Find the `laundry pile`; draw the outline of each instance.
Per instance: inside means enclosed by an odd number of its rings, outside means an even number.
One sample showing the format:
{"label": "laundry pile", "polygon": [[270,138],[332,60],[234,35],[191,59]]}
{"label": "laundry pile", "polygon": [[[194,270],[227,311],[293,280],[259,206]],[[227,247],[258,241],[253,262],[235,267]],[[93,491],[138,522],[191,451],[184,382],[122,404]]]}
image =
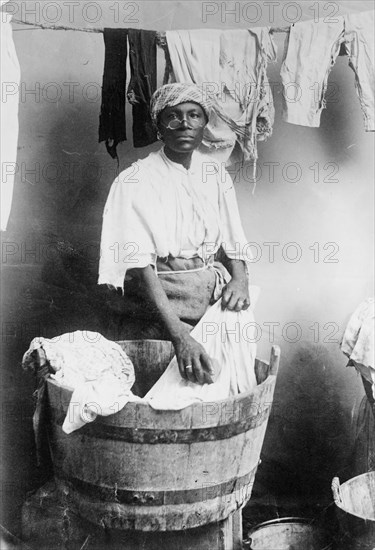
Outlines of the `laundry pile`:
{"label": "laundry pile", "polygon": [[[108,340],[98,333],[89,331],[76,331],[50,339],[39,337],[33,339],[28,350],[23,357],[22,364],[25,369],[36,371],[40,366],[46,368],[45,378],[49,376],[61,385],[71,388],[73,392],[68,411],[62,427],[65,433],[69,433],[94,420],[98,414],[105,416],[112,414],[123,408],[128,401],[134,398],[131,389],[135,380],[135,376],[133,364],[120,346],[116,343]],[[44,395],[39,395],[36,411],[38,417]],[[34,416],[34,428],[39,429],[35,424]]]}

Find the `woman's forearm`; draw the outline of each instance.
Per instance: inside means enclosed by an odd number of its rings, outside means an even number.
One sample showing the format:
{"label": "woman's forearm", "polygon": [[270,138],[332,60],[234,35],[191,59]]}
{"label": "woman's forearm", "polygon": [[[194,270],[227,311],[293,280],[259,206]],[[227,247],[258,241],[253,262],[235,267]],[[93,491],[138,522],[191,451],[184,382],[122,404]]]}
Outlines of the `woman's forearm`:
{"label": "woman's forearm", "polygon": [[182,323],[177,315],[174,311],[162,286],[152,267],[150,265],[144,268],[138,268],[134,269],[134,274],[138,279],[144,290],[146,298],[155,309],[168,332],[171,340],[175,349],[179,370],[182,378],[200,384],[213,382],[213,366],[209,357],[202,346],[195,339],[191,337],[189,329]]}
{"label": "woman's forearm", "polygon": [[187,329],[180,320],[174,311],[162,286],[151,264],[143,268],[137,268],[133,269],[134,275],[138,278],[145,293],[145,297],[149,302],[155,308],[168,332],[172,342],[177,342],[180,338],[189,333]]}
{"label": "woman's forearm", "polygon": [[190,336],[190,331],[184,325],[174,311],[162,286],[152,267],[150,265],[144,268],[136,268],[134,271],[144,290],[146,298],[149,302],[156,310],[168,332],[171,340],[175,349],[179,370],[182,378],[200,384],[213,382],[213,367],[210,359],[202,346],[195,339]]}
{"label": "woman's forearm", "polygon": [[248,280],[248,274],[246,265],[245,261],[241,260],[226,258],[226,266],[230,274],[234,279],[245,282]]}

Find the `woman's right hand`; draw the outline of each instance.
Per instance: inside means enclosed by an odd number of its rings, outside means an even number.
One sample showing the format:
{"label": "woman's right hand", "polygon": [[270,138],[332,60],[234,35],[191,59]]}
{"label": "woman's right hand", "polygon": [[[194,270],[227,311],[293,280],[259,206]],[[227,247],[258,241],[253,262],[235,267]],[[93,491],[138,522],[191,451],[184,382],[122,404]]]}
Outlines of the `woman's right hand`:
{"label": "woman's right hand", "polygon": [[212,361],[202,346],[190,334],[188,330],[180,320],[173,309],[161,284],[161,283],[150,264],[144,268],[134,268],[133,273],[139,279],[140,283],[144,290],[144,294],[150,305],[156,309],[169,334],[175,350],[179,368],[182,378],[186,379],[198,384],[213,383],[213,377],[214,373]]}
{"label": "woman's right hand", "polygon": [[197,342],[190,334],[184,334],[173,341],[179,368],[182,378],[201,385],[205,383],[211,384],[214,380],[213,379],[214,371],[212,362],[209,356],[204,349],[202,345]]}

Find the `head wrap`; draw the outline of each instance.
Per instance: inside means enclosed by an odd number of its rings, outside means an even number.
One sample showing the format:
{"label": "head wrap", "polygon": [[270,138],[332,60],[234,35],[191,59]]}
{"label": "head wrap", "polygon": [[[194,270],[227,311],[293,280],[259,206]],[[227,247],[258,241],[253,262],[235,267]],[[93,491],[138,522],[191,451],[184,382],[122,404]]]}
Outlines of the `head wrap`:
{"label": "head wrap", "polygon": [[151,114],[152,119],[155,125],[157,124],[159,114],[167,107],[173,107],[181,103],[192,102],[199,104],[205,113],[208,121],[209,121],[212,104],[206,92],[201,88],[194,84],[184,83],[171,83],[158,88],[153,95],[150,102]]}

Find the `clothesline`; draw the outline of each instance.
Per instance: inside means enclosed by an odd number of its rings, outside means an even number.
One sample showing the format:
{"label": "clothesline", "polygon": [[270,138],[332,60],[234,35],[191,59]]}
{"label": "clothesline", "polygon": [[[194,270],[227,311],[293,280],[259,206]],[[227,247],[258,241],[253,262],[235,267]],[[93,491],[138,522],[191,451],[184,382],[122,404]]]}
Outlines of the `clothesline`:
{"label": "clothesline", "polygon": [[[48,25],[26,21],[18,19],[13,18],[12,22],[26,25],[35,27],[44,30],[57,30],[74,31],[94,33],[103,33],[105,28],[95,28],[73,27],[58,25]],[[289,33],[290,27],[270,27],[270,33]],[[165,31],[158,31],[157,34],[157,38],[161,45],[165,38]]]}
{"label": "clothesline", "polygon": [[[103,33],[105,28],[89,28],[75,27],[75,28],[66,26],[48,25],[39,24],[16,19],[13,18],[12,21],[16,23],[23,24],[29,26],[36,27],[42,30],[55,30],[76,31],[94,33]],[[166,38],[166,31],[157,31],[156,36],[158,45],[163,48],[167,47]],[[290,33],[290,27],[270,27],[270,34],[279,33]],[[34,30],[36,29],[12,29],[16,32],[19,31]],[[345,55],[345,53],[342,46],[340,50],[340,55]]]}
{"label": "clothesline", "polygon": [[103,33],[105,29],[101,28],[88,28],[72,27],[57,25],[47,25],[30,22],[18,19],[12,18],[12,22],[31,26],[36,27],[40,29],[47,30],[54,30],[77,31],[95,33]]}

